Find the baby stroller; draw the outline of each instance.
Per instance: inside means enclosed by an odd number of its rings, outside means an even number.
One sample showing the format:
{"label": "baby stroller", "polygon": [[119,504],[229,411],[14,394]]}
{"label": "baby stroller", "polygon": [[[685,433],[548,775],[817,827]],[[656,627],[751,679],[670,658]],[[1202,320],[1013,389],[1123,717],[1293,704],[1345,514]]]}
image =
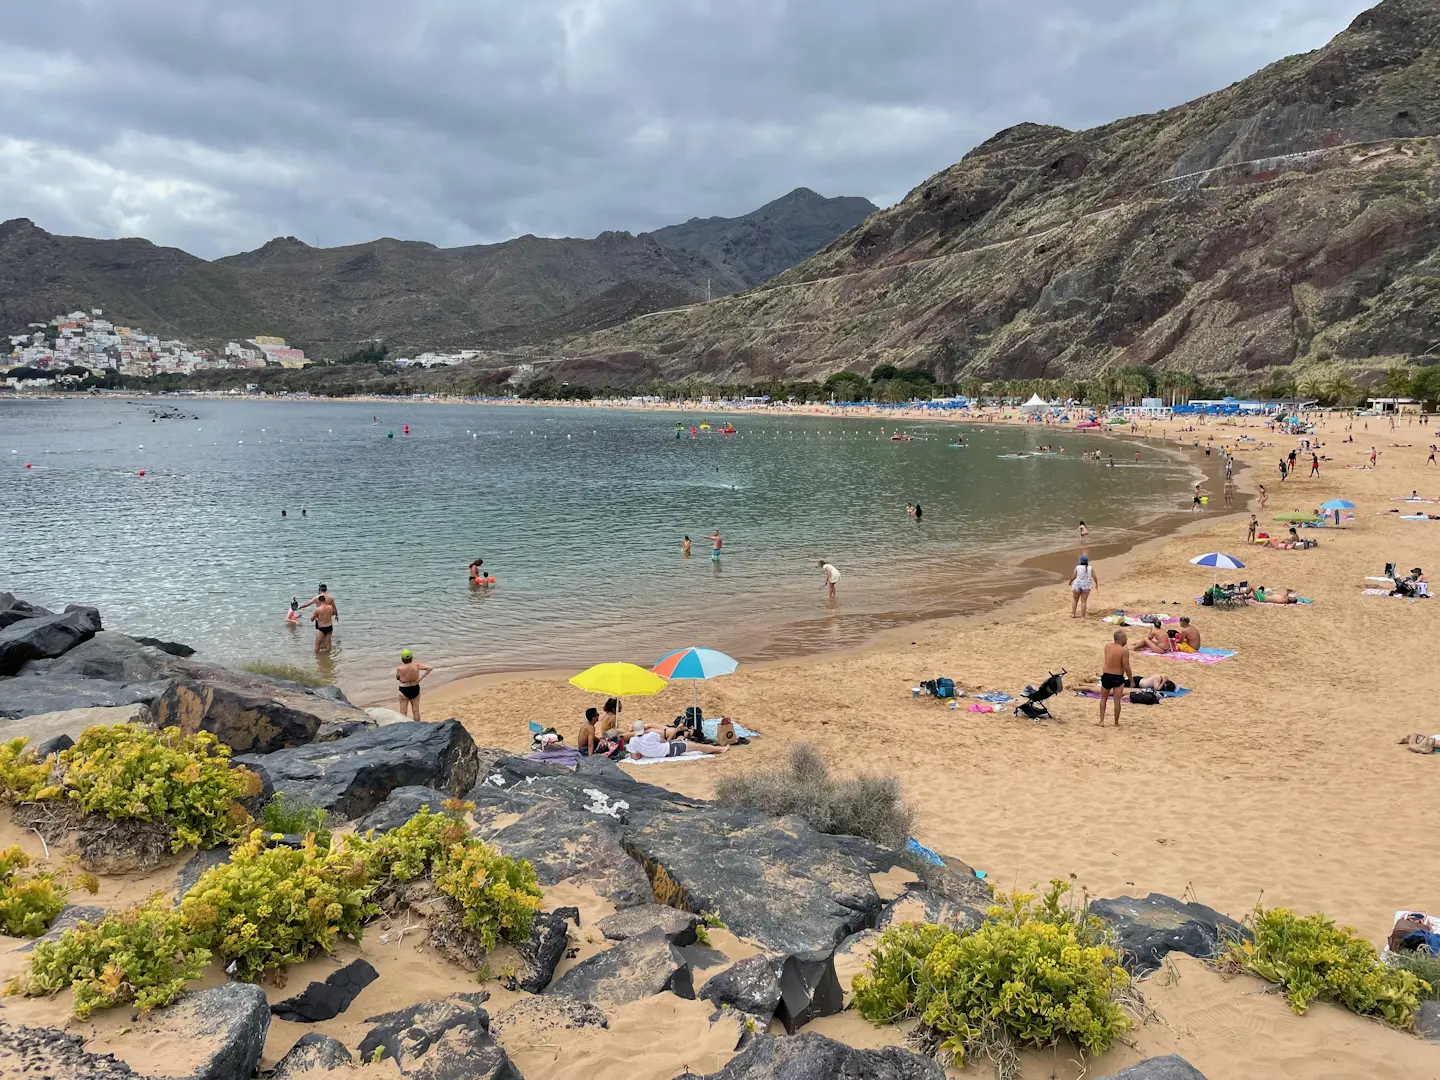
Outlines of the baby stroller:
{"label": "baby stroller", "polygon": [[1035,721],[1054,718],[1043,702],[1063,692],[1063,676],[1068,673],[1065,668],[1059,673],[1049,672],[1049,677],[1037,687],[1027,686],[1022,694],[1027,699],[1014,709],[1015,715],[1023,715]]}

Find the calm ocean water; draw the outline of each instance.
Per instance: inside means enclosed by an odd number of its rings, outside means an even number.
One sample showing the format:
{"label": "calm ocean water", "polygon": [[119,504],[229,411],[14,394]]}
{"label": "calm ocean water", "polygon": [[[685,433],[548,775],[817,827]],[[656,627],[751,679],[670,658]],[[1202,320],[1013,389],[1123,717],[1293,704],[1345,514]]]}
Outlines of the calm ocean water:
{"label": "calm ocean water", "polygon": [[[292,593],[308,600],[323,579],[337,596],[341,612],[330,676],[363,698],[387,692],[398,648],[408,644],[442,676],[624,659],[649,664],[670,648],[703,643],[749,660],[857,644],[879,628],[972,606],[1034,578],[1018,564],[1027,554],[1073,546],[1080,517],[1092,528],[1091,544],[1127,539],[1136,521],[1177,506],[1192,479],[1189,467],[1148,450],[1136,468],[1130,444],[1052,432],[908,423],[916,441],[892,442],[893,421],[736,416],[740,434],[674,438],[675,413],[612,410],[304,402],[0,400],[0,588],[46,603],[84,602],[100,606],[109,627],[186,641],[217,661],[271,660],[313,666],[312,634],[282,621]],[[821,590],[820,556],[841,568],[840,600],[832,609]],[[468,588],[465,566],[480,555],[499,581],[491,590]],[[1001,459],[1049,440],[1067,444],[1065,457]],[[1126,469],[1079,461],[1081,447],[1111,450]],[[718,526],[725,538],[723,561],[712,564],[703,536]],[[151,410],[172,406],[197,419],[151,420]],[[920,525],[903,508],[917,500],[925,509]],[[694,557],[680,557],[685,533],[694,541]],[[958,431],[971,446],[947,447]]]}

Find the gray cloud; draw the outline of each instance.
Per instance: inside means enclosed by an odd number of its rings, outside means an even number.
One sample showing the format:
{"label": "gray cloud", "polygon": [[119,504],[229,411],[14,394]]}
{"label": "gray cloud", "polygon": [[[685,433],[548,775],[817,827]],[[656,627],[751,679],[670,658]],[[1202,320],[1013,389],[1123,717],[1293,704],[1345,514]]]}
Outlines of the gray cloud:
{"label": "gray cloud", "polygon": [[101,236],[142,235],[210,257],[246,249],[282,233],[333,246],[388,235],[446,245],[496,241],[524,233],[589,236],[607,227],[640,231],[698,215],[743,213],[798,185],[890,203],[997,130],[1026,119],[1078,128],[1176,104],[1229,83],[1286,54],[1319,47],[1358,14],[1363,0],[1070,0],[566,0],[305,0],[11,0],[0,26],[0,217],[28,216],[52,231]]}

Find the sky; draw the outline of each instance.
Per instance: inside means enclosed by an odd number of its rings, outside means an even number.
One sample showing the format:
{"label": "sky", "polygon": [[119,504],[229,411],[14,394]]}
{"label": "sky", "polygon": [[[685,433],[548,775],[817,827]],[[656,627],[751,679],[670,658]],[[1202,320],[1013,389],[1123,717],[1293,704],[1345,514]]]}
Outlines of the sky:
{"label": "sky", "polygon": [[278,234],[329,247],[387,236],[448,246],[499,241],[522,234],[588,236],[610,228],[638,232],[700,216],[743,214],[798,186],[890,204],[997,131],[1024,120],[1081,128],[1183,102],[1229,84],[1286,55],[1320,47],[1365,7],[1364,0],[647,0],[8,0],[0,24],[0,220],[26,216],[51,232],[101,237],[142,236],[210,258],[257,247]]}

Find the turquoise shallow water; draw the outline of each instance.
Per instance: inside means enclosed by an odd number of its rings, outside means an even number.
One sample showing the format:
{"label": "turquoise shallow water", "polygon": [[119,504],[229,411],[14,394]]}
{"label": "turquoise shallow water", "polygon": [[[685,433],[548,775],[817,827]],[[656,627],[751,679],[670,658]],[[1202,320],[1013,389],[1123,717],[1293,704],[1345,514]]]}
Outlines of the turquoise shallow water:
{"label": "turquoise shallow water", "polygon": [[[1127,539],[1135,521],[1178,506],[1189,488],[1191,469],[1147,450],[1136,468],[1130,444],[1049,432],[962,426],[968,449],[950,449],[955,426],[910,424],[915,441],[891,442],[892,422],[771,416],[736,416],[739,435],[674,438],[675,414],[591,409],[301,402],[0,400],[0,588],[48,603],[83,602],[99,605],[111,627],[187,641],[215,660],[312,663],[312,635],[282,622],[291,594],[307,599],[323,579],[341,603],[332,675],[362,696],[387,686],[398,649],[405,644],[450,675],[621,659],[650,663],[670,647],[705,643],[747,660],[857,644],[878,628],[984,601],[1034,578],[1018,564],[1028,554],[1072,546],[1082,516],[1095,544]],[[824,556],[843,571],[838,605],[826,604],[817,563]],[[493,590],[468,588],[465,567],[480,555],[499,581]],[[1063,457],[1004,459],[1044,441],[1069,442]],[[1078,460],[1081,447],[1112,450],[1121,469]],[[713,564],[702,536],[719,526],[725,541],[722,563]],[[173,407],[197,418],[151,421],[151,410]],[[917,500],[925,509],[919,526],[903,510]],[[680,557],[685,533],[694,541],[694,557]]]}

